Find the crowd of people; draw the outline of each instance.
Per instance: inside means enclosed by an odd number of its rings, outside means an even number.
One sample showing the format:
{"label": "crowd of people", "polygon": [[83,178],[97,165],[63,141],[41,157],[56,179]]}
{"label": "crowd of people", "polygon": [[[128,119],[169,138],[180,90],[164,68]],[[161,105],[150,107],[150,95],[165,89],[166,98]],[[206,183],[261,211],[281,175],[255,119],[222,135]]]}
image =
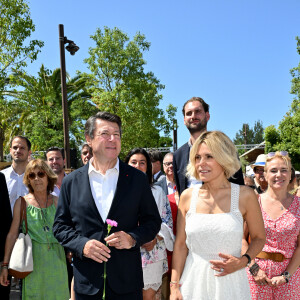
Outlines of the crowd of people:
{"label": "crowd of people", "polygon": [[25,200],[28,229],[32,242],[34,270],[21,281],[21,299],[73,300],[88,299],[200,300],[245,299],[300,299],[300,194],[299,183],[287,152],[283,150],[259,155],[252,165],[253,175],[243,174],[236,149],[230,138],[220,131],[207,131],[207,123],[210,119],[209,106],[202,98],[193,97],[183,105],[184,123],[190,133],[190,139],[174,153],[162,154],[155,150],[147,151],[143,148],[134,148],[128,153],[123,162],[119,159],[122,132],[121,119],[116,115],[106,112],[99,112],[87,120],[85,127],[86,142],[81,148],[82,167],[67,175],[64,168],[64,151],[56,146],[46,150],[44,160],[31,158],[31,144],[28,138],[21,136],[13,137],[10,146],[12,165],[0,173],[1,254],[0,299],[9,299],[12,278],[9,274],[9,260],[20,229],[25,231],[25,223],[21,211],[21,203]]}

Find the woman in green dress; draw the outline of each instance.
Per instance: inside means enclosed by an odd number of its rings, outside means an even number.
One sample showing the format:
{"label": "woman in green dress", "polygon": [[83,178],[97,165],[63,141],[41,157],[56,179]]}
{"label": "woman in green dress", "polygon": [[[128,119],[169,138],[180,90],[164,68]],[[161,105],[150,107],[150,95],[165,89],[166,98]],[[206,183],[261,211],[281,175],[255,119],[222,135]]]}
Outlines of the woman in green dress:
{"label": "woman in green dress", "polygon": [[[32,240],[33,262],[33,272],[23,279],[22,290],[22,300],[40,299],[55,300],[65,300],[69,299],[69,295],[65,253],[63,248],[54,237],[52,229],[58,199],[51,194],[57,179],[57,177],[48,165],[43,161],[39,159],[34,159],[27,165],[24,176],[24,184],[28,185],[29,193],[25,197],[27,214],[28,232]],[[16,202],[14,208],[12,224],[6,240],[4,261],[0,279],[0,283],[6,287],[9,283],[7,279],[8,273],[7,267],[11,254],[14,245],[19,232],[20,217],[21,197]],[[23,232],[25,229],[25,225],[23,220]]]}

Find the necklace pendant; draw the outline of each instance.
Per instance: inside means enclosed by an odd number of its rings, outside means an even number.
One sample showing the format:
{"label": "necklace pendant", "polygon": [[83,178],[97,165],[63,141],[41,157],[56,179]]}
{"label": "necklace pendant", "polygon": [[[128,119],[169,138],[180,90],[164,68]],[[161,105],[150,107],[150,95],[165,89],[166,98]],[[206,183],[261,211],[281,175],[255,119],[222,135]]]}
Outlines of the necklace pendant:
{"label": "necklace pendant", "polygon": [[46,224],[43,228],[45,232],[49,232],[50,229],[49,228]]}

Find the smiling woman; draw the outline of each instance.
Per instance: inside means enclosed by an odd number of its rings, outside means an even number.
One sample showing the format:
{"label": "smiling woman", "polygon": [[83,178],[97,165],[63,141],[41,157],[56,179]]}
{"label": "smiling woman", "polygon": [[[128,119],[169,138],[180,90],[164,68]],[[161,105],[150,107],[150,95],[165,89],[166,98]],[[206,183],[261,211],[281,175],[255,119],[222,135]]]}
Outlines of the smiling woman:
{"label": "smiling woman", "polygon": [[[236,154],[235,146],[224,133],[217,131],[203,133],[194,143],[190,153],[190,163],[187,168],[188,174],[202,181],[202,185],[196,185],[184,191],[181,195],[179,203],[177,219],[177,232],[172,261],[171,290],[170,300],[193,299],[237,299],[250,300],[250,289],[245,268],[251,260],[262,249],[265,239],[263,223],[256,197],[251,188],[230,183],[228,179],[241,167]],[[245,252],[241,252],[243,233],[243,223],[245,219],[249,225],[249,231],[251,231],[251,243]]]}
{"label": "smiling woman", "polygon": [[300,198],[288,193],[288,187],[291,177],[291,161],[286,151],[279,151],[267,154],[264,176],[268,184],[268,190],[259,196],[259,202],[261,207],[267,238],[263,250],[257,256],[250,268],[248,275],[251,288],[252,299],[299,299],[300,291],[300,270],[298,267],[300,264]]}

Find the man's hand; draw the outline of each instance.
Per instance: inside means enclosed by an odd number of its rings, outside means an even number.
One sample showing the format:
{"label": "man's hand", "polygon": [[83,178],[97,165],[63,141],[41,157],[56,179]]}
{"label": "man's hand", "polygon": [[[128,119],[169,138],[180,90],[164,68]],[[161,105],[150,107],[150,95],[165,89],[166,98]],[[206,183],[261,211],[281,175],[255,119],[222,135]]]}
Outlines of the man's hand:
{"label": "man's hand", "polygon": [[96,240],[89,240],[85,245],[83,249],[83,254],[84,256],[94,260],[97,262],[101,263],[104,261],[106,262],[110,257],[109,253],[111,252],[109,248],[105,245],[102,243]]}
{"label": "man's hand", "polygon": [[135,241],[130,235],[123,231],[119,231],[112,234],[105,238],[105,240],[109,246],[114,247],[117,249],[130,249],[135,243]]}

